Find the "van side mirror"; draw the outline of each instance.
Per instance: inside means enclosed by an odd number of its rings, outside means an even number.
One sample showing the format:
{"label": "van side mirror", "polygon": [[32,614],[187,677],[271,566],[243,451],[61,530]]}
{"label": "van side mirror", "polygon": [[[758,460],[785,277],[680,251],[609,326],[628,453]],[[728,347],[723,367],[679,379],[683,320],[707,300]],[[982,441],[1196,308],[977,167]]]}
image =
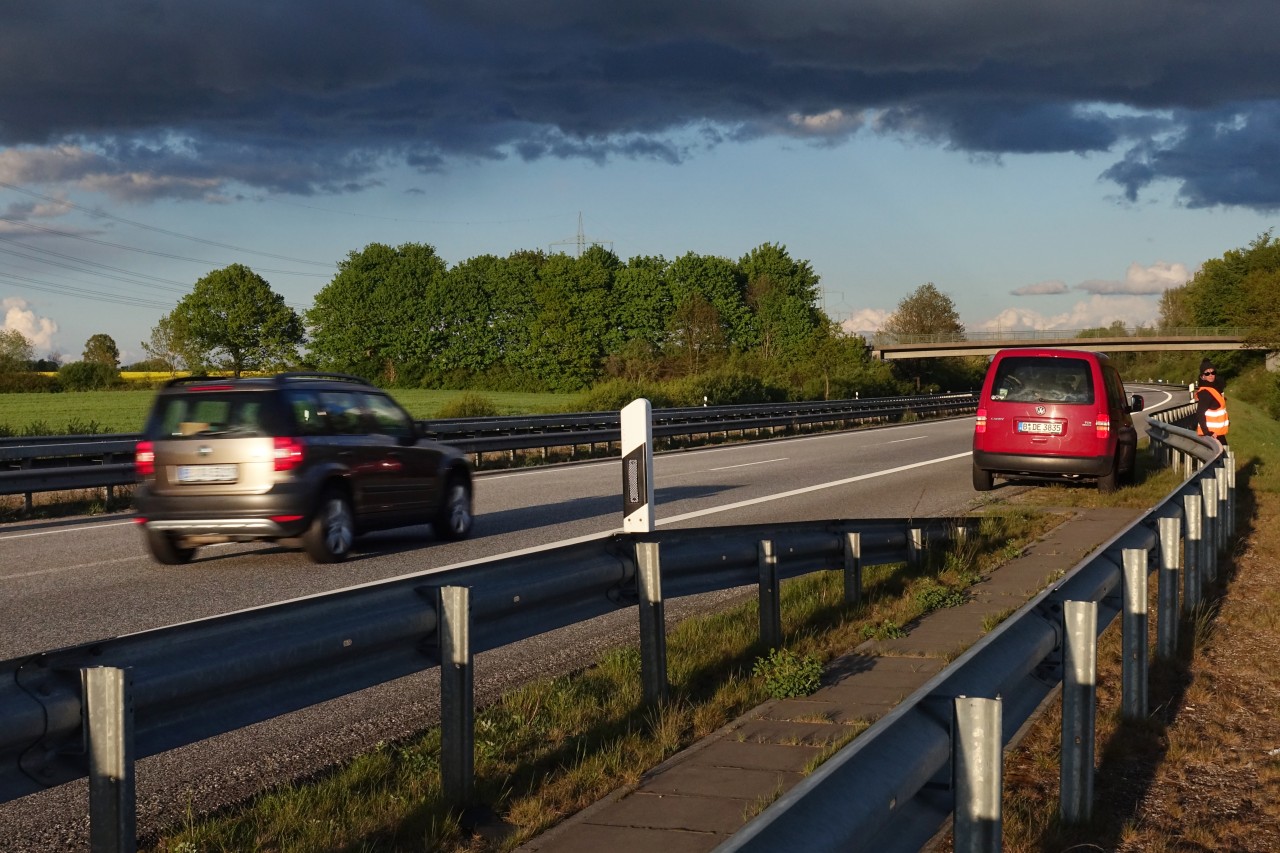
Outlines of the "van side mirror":
{"label": "van side mirror", "polygon": [[1129,412],[1141,412],[1145,407],[1145,403],[1144,398],[1140,395],[1132,395],[1130,401]]}

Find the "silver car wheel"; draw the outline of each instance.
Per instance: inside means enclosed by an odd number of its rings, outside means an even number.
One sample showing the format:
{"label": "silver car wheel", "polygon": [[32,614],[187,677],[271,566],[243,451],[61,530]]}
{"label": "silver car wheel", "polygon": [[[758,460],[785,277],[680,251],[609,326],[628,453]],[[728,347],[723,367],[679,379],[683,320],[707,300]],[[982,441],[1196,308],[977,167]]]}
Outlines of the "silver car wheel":
{"label": "silver car wheel", "polygon": [[343,556],[349,552],[354,541],[354,526],[352,514],[346,501],[338,496],[329,500],[324,509],[324,528],[325,542],[329,551],[336,556]]}
{"label": "silver car wheel", "polygon": [[454,540],[462,539],[469,535],[473,522],[471,490],[469,484],[460,479],[450,479],[447,485],[444,500],[433,523],[437,536],[445,539]]}

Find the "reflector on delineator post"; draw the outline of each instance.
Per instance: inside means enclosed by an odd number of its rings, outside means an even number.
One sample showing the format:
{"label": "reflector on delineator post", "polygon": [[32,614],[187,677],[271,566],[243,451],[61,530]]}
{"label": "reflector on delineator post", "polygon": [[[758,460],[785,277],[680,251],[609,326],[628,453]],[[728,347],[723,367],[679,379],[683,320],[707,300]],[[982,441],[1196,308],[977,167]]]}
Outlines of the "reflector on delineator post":
{"label": "reflector on delineator post", "polygon": [[653,511],[654,491],[652,472],[653,468],[653,454],[652,407],[648,399],[640,398],[627,405],[620,411],[622,467],[623,508],[624,514],[623,528],[627,532],[652,532],[655,528]]}

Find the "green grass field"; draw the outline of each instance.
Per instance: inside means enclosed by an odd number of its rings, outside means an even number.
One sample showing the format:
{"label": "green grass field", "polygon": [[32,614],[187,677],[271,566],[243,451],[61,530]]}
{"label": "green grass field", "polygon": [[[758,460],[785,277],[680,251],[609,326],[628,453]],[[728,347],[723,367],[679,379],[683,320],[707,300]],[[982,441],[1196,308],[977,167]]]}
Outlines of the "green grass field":
{"label": "green grass field", "polygon": [[[45,435],[91,433],[131,433],[140,431],[155,394],[153,389],[48,393],[0,393],[0,435]],[[572,405],[575,395],[502,392],[482,392],[504,416],[560,411]],[[467,392],[419,389],[395,389],[390,393],[418,419],[436,418],[438,411],[451,400]]]}

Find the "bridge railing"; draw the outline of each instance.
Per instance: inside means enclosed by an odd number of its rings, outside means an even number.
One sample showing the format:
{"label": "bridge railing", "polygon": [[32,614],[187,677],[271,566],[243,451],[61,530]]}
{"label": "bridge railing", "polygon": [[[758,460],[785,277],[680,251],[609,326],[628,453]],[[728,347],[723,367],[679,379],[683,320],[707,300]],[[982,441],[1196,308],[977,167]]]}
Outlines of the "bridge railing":
{"label": "bridge railing", "polygon": [[1249,330],[1243,327],[1184,327],[1155,329],[1139,326],[1118,332],[1108,329],[1059,330],[1061,329],[968,331],[961,333],[947,333],[920,335],[900,335],[887,332],[876,332],[871,340],[875,347],[895,345],[958,343],[965,342],[1019,342],[1056,341],[1097,338],[1102,339],[1135,338],[1161,336],[1197,339],[1221,339],[1238,340],[1244,337]]}

